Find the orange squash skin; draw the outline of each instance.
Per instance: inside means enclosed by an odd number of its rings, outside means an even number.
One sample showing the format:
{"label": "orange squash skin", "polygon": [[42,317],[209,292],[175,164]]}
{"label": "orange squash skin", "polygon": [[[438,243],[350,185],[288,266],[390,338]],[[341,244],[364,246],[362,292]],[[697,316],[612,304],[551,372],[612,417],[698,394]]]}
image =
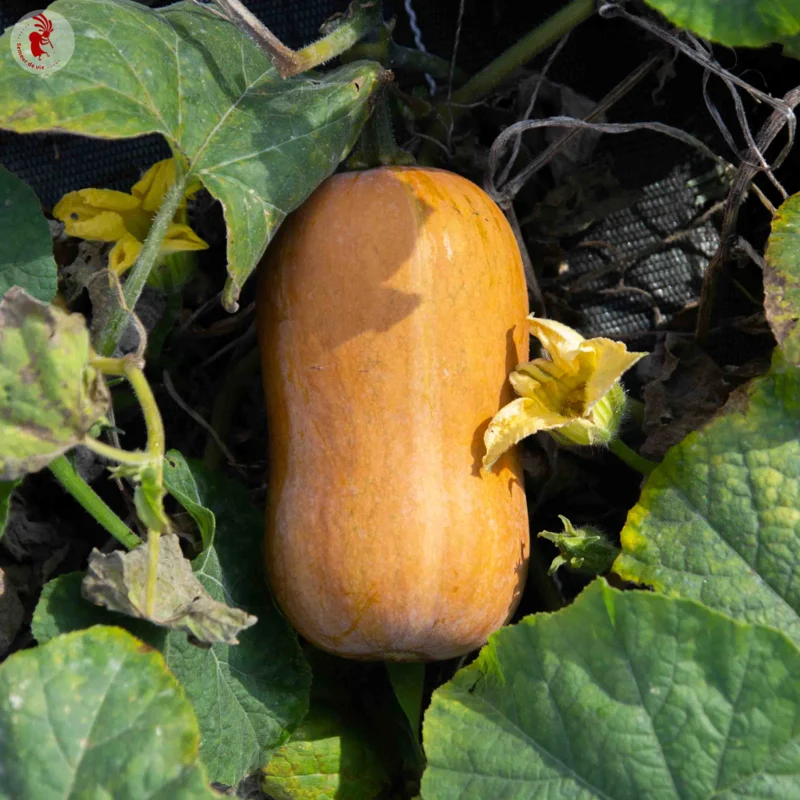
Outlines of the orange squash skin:
{"label": "orange squash skin", "polygon": [[324,650],[353,659],[424,660],[451,658],[481,646],[513,614],[524,584],[529,546],[528,523],[519,453],[509,451],[490,474],[480,470],[484,432],[490,418],[514,396],[506,377],[515,364],[528,360],[527,295],[520,254],[512,232],[500,210],[481,189],[460,176],[440,170],[405,167],[388,167],[331,176],[285,223],[262,265],[258,305],[259,333],[269,428],[269,493],[266,520],[266,560],[272,589],[286,616],[304,637]]}

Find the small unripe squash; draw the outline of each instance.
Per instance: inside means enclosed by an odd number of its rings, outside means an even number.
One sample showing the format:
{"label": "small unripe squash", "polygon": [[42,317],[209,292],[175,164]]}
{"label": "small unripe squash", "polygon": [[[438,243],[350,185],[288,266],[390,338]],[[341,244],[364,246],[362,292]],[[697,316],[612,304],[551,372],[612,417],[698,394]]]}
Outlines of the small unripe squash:
{"label": "small unripe squash", "polygon": [[266,526],[266,559],[273,592],[287,617],[304,637],[327,652],[358,659],[423,660],[451,658],[481,646],[513,614],[524,584],[529,546],[528,523],[519,453],[510,451],[489,474],[481,470],[483,434],[492,416],[514,396],[506,377],[516,364],[528,360],[527,293],[519,249],[504,215],[483,191],[463,177],[441,170],[406,167],[386,167],[332,176],[284,224],[262,267],[258,304],[259,332],[268,420],[270,480]]}

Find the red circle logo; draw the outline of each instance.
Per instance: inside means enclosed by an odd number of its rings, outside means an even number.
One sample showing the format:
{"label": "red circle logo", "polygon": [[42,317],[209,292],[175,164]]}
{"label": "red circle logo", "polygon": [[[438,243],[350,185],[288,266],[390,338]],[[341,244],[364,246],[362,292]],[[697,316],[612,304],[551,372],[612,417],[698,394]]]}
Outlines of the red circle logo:
{"label": "red circle logo", "polygon": [[14,25],[10,39],[12,54],[21,68],[44,77],[63,68],[73,55],[75,44],[74,32],[69,22],[60,14],[52,10],[31,12]]}

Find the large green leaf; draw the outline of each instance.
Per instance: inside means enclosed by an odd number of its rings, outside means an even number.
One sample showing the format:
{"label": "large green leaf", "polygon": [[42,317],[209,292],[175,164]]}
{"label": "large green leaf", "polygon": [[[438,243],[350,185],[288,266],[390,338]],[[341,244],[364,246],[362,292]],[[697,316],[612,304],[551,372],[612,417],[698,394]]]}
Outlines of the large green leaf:
{"label": "large green leaf", "polygon": [[112,139],[160,132],[172,147],[188,157],[193,173],[222,204],[228,227],[228,281],[224,295],[226,307],[235,308],[241,286],[256,265],[281,221],[334,169],[351,148],[368,113],[368,101],[379,80],[380,65],[362,61],[324,73],[282,80],[267,57],[235,26],[198,5],[185,1],[161,10],[151,10],[129,0],[58,0],[49,7],[69,20],[75,35],[75,53],[65,67],[46,78],[21,70],[12,57],[7,34],[0,38],[0,127],[22,132],[57,130]]}
{"label": "large green leaf", "polygon": [[65,798],[153,798],[195,800],[217,796],[207,788],[198,759],[198,726],[190,705],[174,677],[167,670],[162,657],[119,628],[95,627],[88,631],[64,635],[43,646],[15,653],[0,668],[0,797],[10,800],[45,800]]}
{"label": "large green leaf", "polygon": [[103,376],[89,365],[90,353],[89,337],[84,318],[79,314],[70,314],[34,299],[23,290],[16,287],[9,290],[0,302],[0,480],[12,480],[42,468],[54,458],[79,443],[108,408],[109,398]]}
{"label": "large green leaf", "polygon": [[786,356],[795,364],[800,364],[800,331],[796,328],[800,315],[800,193],[790,198],[780,206],[772,221],[772,231],[768,241],[764,273],[765,311],[772,330],[779,344],[783,346]]}
{"label": "large green leaf", "polygon": [[429,763],[422,782],[423,800],[525,800],[544,797],[553,800],[676,800],[768,798],[794,800],[800,797],[800,651],[779,631],[738,623],[695,603],[644,592],[618,592],[599,578],[569,607],[557,613],[534,615],[493,635],[477,660],[435,693],[422,729]]}
{"label": "large green leaf", "polygon": [[14,285],[21,287],[38,300],[50,302],[55,295],[57,288],[57,270],[53,255],[52,239],[47,221],[42,213],[38,199],[31,188],[6,169],[0,166],[0,274],[0,297]]}
{"label": "large green leaf", "polygon": [[91,605],[80,597],[80,574],[65,575],[47,584],[34,614],[33,633],[40,643],[59,633],[97,623],[120,624],[163,650],[167,664],[183,685],[197,713],[201,731],[201,756],[212,780],[231,785],[267,762],[271,750],[285,742],[308,708],[310,673],[293,632],[275,607],[266,587],[261,549],[264,521],[240,484],[202,469],[197,463],[189,461],[200,502],[215,514],[217,521],[216,543],[194,562],[195,573],[213,598],[243,608],[259,618],[256,625],[240,633],[238,646],[214,645],[205,650],[189,643],[184,633],[170,632],[166,639],[159,638],[158,628]]}
{"label": "large green leaf", "polygon": [[388,781],[378,753],[368,735],[331,705],[317,702],[289,741],[275,752],[263,772],[262,786],[265,792],[276,800],[373,800]]}
{"label": "large green leaf", "polygon": [[735,395],[722,415],[672,449],[646,482],[639,503],[631,510],[621,536],[623,550],[613,569],[624,578],[653,586],[657,590],[695,599],[739,619],[777,626],[800,644],[800,409],[800,368],[785,364],[778,354],[770,374],[753,382],[746,393]]}
{"label": "large green leaf", "polygon": [[690,30],[709,40],[730,46],[742,46],[759,47],[775,42],[787,43],[800,32],[800,0],[645,0],[647,4],[656,9],[676,25]]}

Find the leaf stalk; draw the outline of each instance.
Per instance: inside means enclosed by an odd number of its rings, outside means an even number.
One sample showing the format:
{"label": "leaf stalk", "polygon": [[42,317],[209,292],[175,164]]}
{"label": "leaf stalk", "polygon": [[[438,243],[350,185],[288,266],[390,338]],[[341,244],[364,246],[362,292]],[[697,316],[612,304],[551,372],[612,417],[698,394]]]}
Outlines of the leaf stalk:
{"label": "leaf stalk", "polygon": [[609,449],[628,466],[646,476],[649,476],[660,464],[649,460],[641,456],[622,442],[620,438],[613,438],[608,445]]}
{"label": "leaf stalk", "polygon": [[107,532],[128,549],[132,549],[142,544],[141,539],[133,533],[117,514],[107,505],[78,473],[70,462],[65,456],[61,455],[49,463],[50,471],[63,487]]}

